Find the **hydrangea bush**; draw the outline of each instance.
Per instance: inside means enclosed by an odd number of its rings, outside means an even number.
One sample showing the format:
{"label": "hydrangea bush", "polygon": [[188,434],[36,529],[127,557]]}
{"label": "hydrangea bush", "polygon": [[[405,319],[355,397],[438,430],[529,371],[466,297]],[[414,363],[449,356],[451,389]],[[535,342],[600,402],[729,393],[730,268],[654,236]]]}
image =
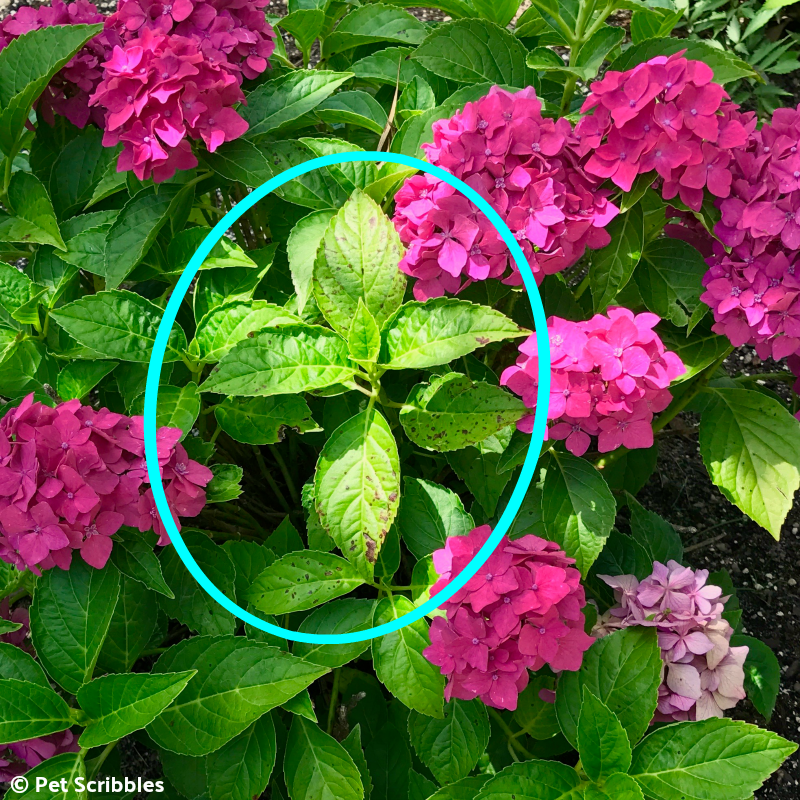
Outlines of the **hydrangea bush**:
{"label": "hydrangea bush", "polygon": [[[770,648],[741,632],[741,611],[730,576],[694,568],[673,525],[635,500],[655,468],[659,441],[679,413],[690,412],[709,477],[727,499],[777,540],[800,483],[800,431],[795,376],[800,374],[800,109],[780,109],[765,121],[731,103],[724,86],[757,76],[748,64],[700,41],[669,38],[676,16],[668,0],[534,3],[438,0],[447,22],[423,23],[399,3],[290,2],[286,17],[268,17],[264,0],[124,0],[106,17],[87,0],[20,9],[0,21],[0,781],[11,783],[5,797],[34,799],[36,778],[61,782],[53,800],[88,799],[87,781],[122,800],[109,778],[144,778],[137,792],[187,800],[407,800],[579,800],[749,800],[797,746],[741,717],[770,719],[781,671]],[[534,481],[506,537],[468,583],[428,617],[372,642],[322,646],[291,642],[244,624],[205,595],[184,566],[155,507],[143,450],[144,381],[163,310],[192,254],[226,212],[267,179],[314,156],[378,149],[423,158],[456,175],[491,203],[519,243],[543,298],[552,366],[547,409],[537,408],[540,354],[520,273],[499,234],[471,202],[437,178],[386,162],[331,165],[291,181],[249,210],[209,254],[180,307],[162,365],[157,410],[158,465],[175,525],[198,564],[228,598],[265,620],[313,634],[355,632],[401,617],[450,584],[487,540],[518,480],[537,410],[548,422]],[[772,390],[723,366],[736,347],[773,360]],[[620,9],[632,12],[630,32],[607,22]],[[133,751],[149,773],[132,775]]]}

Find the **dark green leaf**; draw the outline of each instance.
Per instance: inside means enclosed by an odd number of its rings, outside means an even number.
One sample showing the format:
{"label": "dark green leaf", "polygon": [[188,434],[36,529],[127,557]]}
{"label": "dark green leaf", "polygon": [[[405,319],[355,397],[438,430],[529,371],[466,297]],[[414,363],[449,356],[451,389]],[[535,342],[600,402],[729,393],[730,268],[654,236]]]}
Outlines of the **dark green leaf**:
{"label": "dark green leaf", "polygon": [[64,700],[49,687],[14,679],[0,679],[0,739],[9,742],[15,742],[44,736],[65,730],[72,724],[70,709]]}
{"label": "dark green leaf", "polygon": [[747,696],[762,716],[768,721],[772,715],[780,688],[781,670],[780,665],[772,649],[763,642],[756,638],[739,634],[735,634],[730,641],[732,647],[748,646],[749,650],[744,666],[745,680],[744,684]]}
{"label": "dark green leaf", "polygon": [[601,783],[615,773],[626,773],[631,765],[632,753],[631,746],[626,732],[617,716],[584,685],[577,732],[578,748],[584,773],[594,782]]}

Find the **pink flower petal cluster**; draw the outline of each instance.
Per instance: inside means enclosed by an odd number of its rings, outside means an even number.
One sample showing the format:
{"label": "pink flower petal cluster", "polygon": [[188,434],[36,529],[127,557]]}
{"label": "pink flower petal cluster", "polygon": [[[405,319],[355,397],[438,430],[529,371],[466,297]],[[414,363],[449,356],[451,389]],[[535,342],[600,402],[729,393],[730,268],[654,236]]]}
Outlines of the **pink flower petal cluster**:
{"label": "pink flower petal cluster", "polygon": [[30,630],[30,622],[29,613],[26,608],[20,607],[10,610],[9,598],[7,597],[0,601],[0,619],[20,624],[21,626],[19,629],[6,634],[0,635],[0,642],[11,644],[27,651],[33,654],[33,649],[29,642]]}
{"label": "pink flower petal cluster", "polygon": [[[597,314],[587,321],[574,322],[557,317],[548,318],[548,329],[552,363],[547,434],[549,439],[564,440],[568,450],[578,456],[583,455],[590,446],[592,436],[598,436],[597,447],[600,452],[608,452],[622,446],[629,449],[646,448],[653,445],[652,419],[654,414],[665,409],[673,398],[666,387],[686,370],[678,355],[665,348],[654,328],[661,318],[651,313],[636,314],[625,308],[611,307],[607,315]],[[522,398],[528,408],[536,409],[538,384],[538,348],[536,338],[533,334],[519,348],[521,354],[515,363],[502,373],[501,382]],[[528,432],[532,430],[534,415],[529,414],[517,423],[518,429]]]}
{"label": "pink flower petal cluster", "polygon": [[[122,41],[113,31],[106,30],[88,42],[53,79],[36,103],[36,110],[52,125],[54,113],[63,116],[75,125],[82,128],[91,120],[99,127],[103,126],[104,113],[99,109],[90,108],[89,99],[102,78],[102,63],[111,55],[112,47]],[[58,25],[89,24],[102,22],[106,19],[89,0],[76,0],[68,4],[60,0],[52,0],[51,5],[42,5],[36,8],[24,6],[0,21],[0,50],[4,49],[11,41],[31,31]]]}
{"label": "pink flower petal cluster", "polygon": [[[112,535],[123,525],[136,526],[141,532],[154,529],[159,535],[159,544],[166,545],[170,540],[156,511],[151,491],[147,486],[142,417],[129,417],[102,409],[98,412],[74,399],[51,408],[33,400],[30,394],[19,406],[7,412],[0,422],[0,559],[37,574],[52,567],[68,568],[75,549],[89,565],[102,569],[113,547]],[[211,470],[188,458],[185,450],[179,443],[180,429],[163,427],[157,433],[159,459],[166,493],[177,526],[179,516],[197,516],[205,504],[204,487],[212,477]]]}
{"label": "pink flower petal cluster", "polygon": [[[492,555],[466,585],[441,607],[446,615],[434,617],[430,630],[431,644],[422,654],[448,678],[444,697],[470,700],[478,697],[488,706],[512,710],[516,708],[518,695],[528,683],[528,669],[535,671],[547,664],[555,671],[579,669],[585,652],[594,640],[584,632],[585,619],[581,609],[585,606],[585,594],[575,562],[554,544],[531,534],[512,541],[504,537]],[[444,548],[433,553],[434,566],[441,577],[430,591],[433,596],[463,570],[491,535],[491,528],[484,524],[464,536],[448,537]]]}
{"label": "pink flower petal cluster", "polygon": [[[611,241],[604,228],[619,212],[607,199],[610,192],[599,189],[600,181],[585,171],[581,156],[572,143],[572,129],[569,121],[544,119],[533,87],[512,94],[496,86],[482,99],[466,104],[461,112],[433,124],[434,143],[422,145],[430,162],[444,168],[468,184],[493,206],[517,238],[537,280],[573,265],[588,248],[605,247]],[[400,264],[401,270],[415,278],[414,295],[419,300],[457,292],[473,281],[497,278],[510,285],[521,285],[522,279],[497,231],[476,206],[444,182],[427,174],[409,178],[396,196],[395,226],[408,249]]]}
{"label": "pink flower petal cluster", "polygon": [[25,773],[45,760],[61,754],[71,752],[76,753],[80,750],[77,740],[70,730],[60,732],[37,738],[9,744],[0,744],[0,782],[10,782],[14,778]]}
{"label": "pink flower petal cluster", "polygon": [[720,85],[712,81],[713,72],[705,63],[682,58],[682,52],[669,57],[658,56],[625,72],[607,71],[601,81],[594,82],[581,112],[593,112],[577,124],[574,137],[581,153],[592,153],[586,164],[588,173],[611,181],[625,191],[629,191],[637,175],[655,170],[662,181],[662,195],[666,200],[679,196],[682,202],[694,210],[701,209],[705,188],[717,198],[727,198],[731,193],[733,149],[744,145],[756,123],[754,114],[741,114]]}
{"label": "pink flower petal cluster", "polygon": [[723,598],[721,588],[707,583],[709,572],[684,567],[673,560],[666,565],[655,561],[652,574],[640,583],[634,575],[600,576],[614,591],[618,606],[609,610],[598,622],[594,634],[601,637],[616,630],[633,626],[654,627],[657,631],[663,666],[655,722],[707,719],[711,717],[722,717],[725,710],[732,708],[745,696],[743,667],[748,651],[747,647],[732,647],[729,643],[733,630],[722,615],[727,598]]}

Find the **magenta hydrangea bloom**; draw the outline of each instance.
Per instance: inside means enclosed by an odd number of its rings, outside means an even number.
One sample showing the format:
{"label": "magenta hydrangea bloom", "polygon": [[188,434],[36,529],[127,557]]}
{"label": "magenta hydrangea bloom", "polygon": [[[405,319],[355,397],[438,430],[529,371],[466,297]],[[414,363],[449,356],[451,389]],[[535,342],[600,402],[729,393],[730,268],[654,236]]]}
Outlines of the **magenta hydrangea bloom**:
{"label": "magenta hydrangea bloom", "polygon": [[0,744],[0,782],[10,782],[14,778],[25,773],[45,760],[61,754],[71,752],[76,753],[80,750],[77,740],[71,731],[67,730],[62,732],[19,742],[7,744]]}
{"label": "magenta hydrangea bloom", "polygon": [[[0,559],[37,574],[55,566],[68,569],[75,549],[88,564],[101,569],[107,561],[113,546],[112,536],[124,525],[137,527],[141,531],[155,529],[161,546],[170,542],[154,506],[147,482],[142,418],[113,413],[104,408],[98,412],[74,399],[51,408],[33,400],[30,394],[19,406],[7,412],[0,422]],[[157,432],[158,454],[166,493],[177,526],[180,516],[197,516],[206,503],[204,488],[213,475],[209,469],[190,459],[179,442],[181,429],[164,427]]]}
{"label": "magenta hydrangea bloom", "polygon": [[[611,307],[607,315],[597,314],[587,321],[575,322],[553,316],[547,321],[551,352],[551,380],[547,435],[549,439],[564,440],[568,450],[579,457],[587,451],[595,435],[599,452],[608,452],[622,446],[631,449],[651,447],[653,443],[652,420],[654,414],[665,409],[672,397],[667,388],[673,380],[685,372],[685,367],[678,356],[665,348],[654,328],[661,318],[651,313],[635,314],[628,309]],[[520,396],[529,409],[536,409],[538,382],[538,346],[533,334],[519,348],[521,354],[515,364],[502,372],[501,383]],[[529,414],[517,423],[519,430],[531,432],[535,415]]]}
{"label": "magenta hydrangea bloom", "polygon": [[[579,670],[585,652],[594,640],[584,632],[585,595],[575,563],[555,544],[530,534],[512,541],[504,537],[492,555],[466,585],[441,607],[446,615],[434,617],[430,630],[431,644],[422,654],[448,678],[444,697],[470,700],[477,697],[488,706],[512,710],[516,708],[518,695],[528,684],[528,670],[538,671],[547,663],[554,671]],[[433,553],[434,565],[440,577],[430,591],[433,596],[462,571],[490,536],[491,528],[484,524],[464,536],[448,537],[445,548]]]}
{"label": "magenta hydrangea bloom", "polygon": [[[602,248],[611,241],[604,228],[619,212],[607,198],[611,192],[599,188],[601,180],[587,173],[584,167],[585,156],[567,119],[555,121],[541,117],[541,103],[531,87],[513,94],[496,86],[482,99],[465,105],[461,112],[433,124],[434,143],[422,145],[429,162],[447,169],[482,195],[497,211],[515,235],[537,280],[573,265],[588,248]],[[522,277],[495,229],[475,206],[446,183],[426,174],[409,178],[396,196],[395,226],[408,249],[399,265],[402,271],[416,279],[413,290],[418,301],[459,291],[473,281],[497,278],[510,285],[521,285]]]}
{"label": "magenta hydrangea bloom", "polygon": [[670,560],[667,565],[655,561],[652,574],[640,582],[632,575],[600,576],[614,591],[618,606],[611,609],[599,619],[593,633],[599,638],[621,628],[643,626],[656,628],[663,666],[657,709],[653,722],[696,720],[719,717],[745,697],[743,667],[748,651],[747,647],[731,647],[729,643],[733,630],[722,615],[726,601],[719,586],[707,584],[708,571],[690,569]]}

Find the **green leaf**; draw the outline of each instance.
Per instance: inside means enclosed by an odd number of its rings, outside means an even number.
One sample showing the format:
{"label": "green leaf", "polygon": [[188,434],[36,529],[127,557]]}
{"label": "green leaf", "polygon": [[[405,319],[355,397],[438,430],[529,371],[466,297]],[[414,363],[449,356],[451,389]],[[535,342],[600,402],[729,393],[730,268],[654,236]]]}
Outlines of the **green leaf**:
{"label": "green leaf", "polygon": [[649,799],[657,800],[747,800],[798,746],[773,733],[740,721],[713,718],[700,721],[679,723],[661,728],[648,735],[634,750],[630,773],[637,781]]}
{"label": "green leaf", "polygon": [[348,335],[348,347],[351,358],[357,361],[371,363],[377,361],[380,347],[380,331],[375,319],[365,305],[363,299],[359,296],[357,307],[353,316]]}
{"label": "green leaf", "polygon": [[15,267],[0,261],[0,289],[3,298],[4,308],[12,314],[29,302],[35,286],[27,275]]}
{"label": "green leaf", "polygon": [[615,773],[627,773],[631,764],[632,754],[631,746],[626,732],[616,715],[584,685],[577,732],[578,748],[583,769],[591,781],[601,783]]}
{"label": "green leaf", "polygon": [[[488,518],[493,516],[505,488],[512,476],[511,472],[497,472],[502,453],[486,451],[473,447],[469,447],[447,453],[447,461],[457,475],[466,485]],[[475,508],[471,509],[475,513]]]}
{"label": "green leaf", "polygon": [[37,99],[55,74],[70,61],[86,42],[102,30],[102,24],[86,25],[52,26],[31,31],[10,42],[0,55],[0,150],[8,154],[15,150],[17,141],[22,134],[33,102]]}
{"label": "green leaf", "polygon": [[408,796],[409,800],[426,800],[436,791],[436,784],[412,768],[409,772],[409,792]]}
{"label": "green leaf", "polygon": [[77,399],[82,399],[105,377],[117,367],[117,363],[105,361],[71,361],[59,372],[57,386],[58,395],[64,400]]}
{"label": "green leaf", "polygon": [[228,554],[235,567],[235,592],[236,602],[243,606],[247,606],[247,597],[251,584],[264,569],[274,561],[276,555],[265,545],[250,541],[240,541],[230,540],[221,545]]}
{"label": "green leaf", "polygon": [[628,494],[626,500],[631,512],[631,535],[646,551],[650,562],[658,561],[665,564],[670,560],[681,562],[683,555],[683,548],[682,541],[672,525],[657,514],[644,508],[632,495]]}
{"label": "green leaf", "polygon": [[613,593],[609,586],[601,580],[595,580],[595,576],[635,575],[639,580],[643,580],[652,573],[654,559],[650,555],[648,551],[637,541],[613,528],[603,549],[591,569],[589,575],[589,581],[595,593],[606,599],[609,604],[613,603]]}
{"label": "green leaf", "polygon": [[636,285],[647,308],[654,313],[680,327],[687,326],[689,318],[700,305],[699,297],[703,290],[702,283],[707,267],[701,254],[691,245],[679,239],[661,238],[648,243],[643,251],[640,264],[633,274]]}
{"label": "green leaf", "polygon": [[50,677],[71,694],[75,694],[80,687],[90,679],[99,653],[108,629],[119,593],[120,577],[115,567],[107,566],[101,571],[91,567],[81,559],[75,557],[68,571],[48,570],[38,579],[30,614],[31,633],[37,656]]}
{"label": "green leaf", "polygon": [[247,105],[242,107],[240,114],[251,126],[245,135],[249,139],[278,131],[313,110],[354,74],[348,72],[336,72],[312,70],[295,70],[263,83],[247,95]]}
{"label": "green leaf", "polygon": [[346,337],[361,299],[380,328],[402,302],[407,277],[396,267],[403,255],[403,247],[391,221],[385,215],[378,204],[358,189],[330,222],[320,244],[313,270],[313,292],[318,305],[325,317],[340,334]]}
{"label": "green leaf", "polygon": [[270,614],[283,614],[313,608],[352,591],[364,583],[363,578],[350,562],[334,554],[307,550],[300,553],[289,553],[270,565],[257,577],[248,594],[248,599],[262,612]]}
{"label": "green leaf", "polygon": [[640,259],[643,245],[644,223],[642,211],[640,205],[635,205],[629,212],[619,215],[606,227],[612,242],[605,247],[592,252],[592,262],[589,276],[595,312],[605,313],[607,306],[612,304],[617,295],[628,283]]}
{"label": "green leaf", "polygon": [[176,208],[186,200],[187,193],[194,189],[175,184],[167,184],[159,186],[149,186],[142,189],[128,200],[114,223],[107,233],[105,241],[103,272],[107,288],[115,290],[145,256],[161,229],[175,212]]}
{"label": "green leaf", "polygon": [[238,498],[242,493],[241,483],[243,475],[243,468],[237,465],[229,464],[216,464],[211,467],[213,477],[206,487],[206,503],[222,503]]}
{"label": "green leaf", "polygon": [[226,354],[201,387],[201,391],[240,396],[265,396],[302,393],[347,381],[355,372],[349,361],[346,342],[335,332],[321,327],[296,324],[284,324],[277,328],[264,330],[239,342]]}
{"label": "green leaf", "polygon": [[[105,356],[125,361],[149,362],[162,312],[160,308],[141,296],[128,291],[114,290],[85,296],[50,312],[53,319],[81,344]],[[184,331],[177,325],[173,325],[164,357],[166,363],[179,360],[187,345]]]}
{"label": "green leaf", "polygon": [[759,392],[742,389],[718,388],[711,390],[712,401],[702,414],[699,441],[701,454],[712,481],[726,497],[752,519],[771,533],[775,539],[779,539],[782,524],[792,505],[794,494],[800,484],[800,424],[780,402]]}
{"label": "green leaf", "polygon": [[661,681],[662,664],[655,629],[634,627],[616,632],[595,642],[585,655],[579,672],[563,672],[559,677],[556,693],[556,711],[563,734],[576,747],[578,740],[578,726],[582,695],[584,686],[617,715],[631,742],[636,742],[647,731],[656,707],[658,687]]}
{"label": "green leaf", "polygon": [[301,2],[293,2],[288,4],[289,13],[285,16],[280,18],[278,24],[295,38],[299,49],[305,54],[309,53],[312,44],[325,28],[326,16],[326,10],[330,4],[330,0],[305,0]]}
{"label": "green leaf", "polygon": [[322,56],[326,59],[335,54],[349,50],[360,45],[384,41],[416,45],[423,41],[427,30],[425,25],[409,13],[398,8],[377,3],[371,3],[355,10],[345,16],[333,32],[325,38],[322,44]]}
{"label": "green leaf", "polygon": [[311,412],[304,398],[298,395],[285,395],[274,397],[265,397],[243,398],[228,397],[215,407],[214,412],[217,422],[226,433],[237,441],[254,445],[262,445],[278,443],[284,439],[287,430],[292,429],[299,433],[321,430],[312,418]]}
{"label": "green leaf", "polygon": [[475,800],[479,791],[489,779],[490,775],[479,775],[466,778],[453,784],[440,788],[437,792],[429,797],[428,800]]}
{"label": "green leaf", "polygon": [[543,701],[539,695],[541,690],[554,690],[554,679],[538,674],[531,677],[531,681],[523,692],[519,695],[517,707],[513,715],[513,720],[530,736],[537,740],[544,741],[552,738],[560,732],[555,710],[554,703]]}
{"label": "green leaf", "polygon": [[624,491],[636,494],[645,486],[656,468],[659,454],[657,442],[652,447],[624,452],[619,458],[604,467],[603,475],[609,487],[613,492]]}
{"label": "green leaf", "polygon": [[347,737],[343,739],[341,743],[344,749],[348,752],[359,771],[364,789],[365,797],[369,798],[372,786],[371,776],[361,743],[361,725],[357,723],[351,730]]}
{"label": "green leaf", "polygon": [[436,550],[444,547],[447,537],[466,535],[475,525],[471,516],[466,512],[459,496],[447,488],[436,483],[412,477],[405,477],[403,495],[398,514],[397,523],[401,537],[415,558],[420,559]]}
{"label": "green leaf", "polygon": [[[425,659],[421,652],[429,645],[428,626],[424,620],[418,620],[398,630],[372,640],[373,663],[377,677],[393,695],[409,708],[427,716],[443,719],[443,698],[444,680],[437,667]],[[391,601],[387,598],[379,601],[375,607],[374,625],[378,626],[396,619],[413,610],[414,606],[406,597],[395,595]]]}
{"label": "green leaf", "polygon": [[288,515],[281,522],[275,530],[268,538],[265,543],[268,548],[279,557],[284,555],[304,549],[304,544],[297,530],[291,522]]}
{"label": "green leaf", "polygon": [[585,800],[645,800],[642,790],[633,778],[626,774],[616,773],[607,779],[601,787],[593,784],[586,787]]}
{"label": "green leaf", "polygon": [[271,714],[265,714],[244,731],[215,752],[209,755],[206,761],[207,786],[209,800],[251,800],[264,792],[275,764],[277,749],[275,726]]}
{"label": "green leaf", "polygon": [[[163,427],[178,428],[184,433],[181,438],[182,442],[192,429],[201,409],[201,400],[197,385],[192,381],[181,387],[169,385],[163,385],[159,387],[156,414],[156,427],[159,429]],[[144,392],[132,402],[130,410],[133,415],[143,414],[144,408]]]}
{"label": "green leaf", "polygon": [[88,749],[113,742],[144,727],[155,719],[182,691],[195,673],[195,669],[179,673],[151,674],[143,673],[110,675],[98,678],[84,685],[76,695],[81,708],[88,717],[88,723],[79,740],[80,746]]}
{"label": "green leaf", "polygon": [[314,480],[316,508],[322,525],[343,553],[367,579],[371,579],[378,553],[397,513],[400,489],[400,468],[397,445],[390,428],[383,416],[373,408],[363,411],[345,422],[333,432],[321,451]]}
{"label": "green leaf", "polygon": [[589,39],[580,46],[575,64],[584,80],[593,80],[610,52],[620,45],[625,37],[625,32],[620,28],[607,25],[603,25],[595,31]]}
{"label": "green leaf", "polygon": [[367,92],[354,90],[337,93],[324,101],[315,109],[316,116],[324,122],[330,124],[343,124],[352,125],[364,128],[377,134],[381,134],[387,123],[387,114],[381,105]]}
{"label": "green leaf", "polygon": [[43,736],[65,730],[71,726],[72,720],[69,707],[64,700],[49,687],[14,679],[0,679],[0,739],[7,742],[15,742]]}
{"label": "green leaf", "polygon": [[114,546],[111,553],[110,560],[122,574],[140,583],[150,589],[171,599],[175,596],[164,580],[160,562],[153,550],[154,535],[151,541],[147,540],[146,535],[130,527],[123,526],[114,537]]}
{"label": "green leaf", "polygon": [[[300,632],[318,634],[335,634],[355,632],[368,629],[372,624],[374,600],[348,598],[328,603],[314,611],[303,620],[299,627]],[[333,668],[340,667],[352,661],[364,652],[369,646],[369,640],[359,642],[325,645],[326,644],[296,642],[293,647],[293,654],[307,661]]]}
{"label": "green leaf", "polygon": [[[193,300],[194,316],[199,329],[212,311],[228,303],[235,301],[250,301],[260,282],[271,266],[271,259],[267,254],[267,263],[257,269],[247,268],[230,268],[201,271],[194,291]],[[270,245],[272,252],[274,256],[275,245]]]}
{"label": "green leaf", "polygon": [[[121,582],[120,593],[108,628],[108,632],[97,660],[97,669],[103,672],[128,672],[149,644],[157,625],[159,614],[159,610],[155,593],[151,591],[138,581],[123,575]],[[111,554],[120,546],[116,545]]]}
{"label": "green leaf", "polygon": [[330,210],[324,210],[312,213],[298,221],[292,230],[287,241],[287,250],[292,280],[298,298],[298,308],[301,314],[313,292],[313,271],[317,252],[330,222],[337,212]]}
{"label": "green leaf", "polygon": [[16,397],[34,391],[42,391],[44,384],[54,385],[57,380],[57,365],[54,359],[49,355],[41,342],[31,339],[24,339],[11,344],[0,356],[0,394],[6,397]]}
{"label": "green leaf", "polygon": [[49,682],[43,670],[31,655],[16,646],[6,642],[0,642],[0,679],[11,679],[50,688]]}
{"label": "green leaf", "polygon": [[[412,758],[408,743],[408,738],[404,719],[400,718],[395,725],[390,721],[385,722],[365,744],[365,754],[373,786],[370,792],[370,800],[392,800],[396,797],[408,797],[409,775],[412,764]],[[398,705],[396,710],[402,713],[402,709]]]}
{"label": "green leaf", "polygon": [[294,716],[288,736],[284,761],[284,773],[289,793],[293,800],[361,800],[365,795],[359,771],[350,755],[341,744],[315,724],[299,716]]}
{"label": "green leaf", "polygon": [[[85,800],[86,794],[78,791],[74,781],[79,777],[86,779],[86,774],[83,754],[77,753],[63,753],[45,760],[32,769],[27,771],[25,776],[28,782],[28,787],[24,792],[19,793],[10,788],[6,792],[5,797],[9,800]],[[37,779],[46,781],[41,789],[37,792]]]}
{"label": "green leaf", "polygon": [[442,376],[433,378],[430,385],[419,385],[413,389],[400,414],[400,420],[407,435],[413,442],[426,449],[441,452],[460,449],[480,442],[518,420],[529,412],[521,400],[497,386],[488,383],[471,381],[467,376],[457,373],[449,373]]}
{"label": "green leaf", "polygon": [[418,77],[432,87],[437,94],[441,91],[443,97],[448,93],[447,83],[424,68],[417,62],[410,57],[415,49],[408,47],[399,47],[395,46],[383,49],[362,58],[352,64],[350,69],[359,80],[380,85],[390,85],[394,88],[397,84],[401,90]]}
{"label": "green leaf", "polygon": [[520,5],[520,0],[504,0],[500,3],[494,4],[486,0],[471,0],[472,4],[478,11],[480,16],[493,22],[504,28],[509,24],[517,12]]}
{"label": "green leaf", "polygon": [[414,301],[404,304],[387,320],[382,332],[381,364],[388,369],[424,368],[447,363],[490,343],[528,335],[527,331],[502,314],[490,308],[451,298],[438,298],[422,303]]}
{"label": "green leaf", "polygon": [[604,479],[591,463],[566,453],[551,451],[547,461],[547,468],[542,495],[542,517],[549,538],[559,543],[569,556],[576,559],[576,566],[584,577],[599,554],[614,524],[616,515],[616,502]]}
{"label": "green leaf", "polygon": [[469,776],[489,742],[489,721],[486,709],[479,700],[467,701],[453,699],[444,706],[443,719],[434,719],[412,710],[408,722],[409,737],[421,761],[429,768],[440,785],[452,783]]}
{"label": "green leaf", "polygon": [[583,791],[580,786],[581,781],[577,773],[572,767],[553,761],[533,760],[514,764],[502,770],[487,781],[474,800],[545,800],[582,800]]}
{"label": "green leaf", "polygon": [[266,644],[234,636],[209,637],[199,636],[182,641],[160,657],[153,669],[154,674],[197,669],[197,674],[178,698],[146,728],[157,746],[187,755],[200,756],[214,751],[242,732],[266,712],[284,703],[327,672],[327,668],[305,662]]}
{"label": "green leaf", "polygon": [[[205,592],[199,589],[197,583],[173,547],[163,548],[161,560],[164,578],[174,594],[174,599],[161,594],[157,597],[159,604],[165,613],[187,625],[190,630],[209,635],[233,633],[237,625],[236,619]],[[198,565],[220,591],[230,598],[235,596],[235,569],[233,563],[225,550],[211,541],[209,537],[202,532],[184,529],[180,535]]]}
{"label": "green leaf", "polygon": [[432,109],[437,105],[434,93],[429,84],[421,77],[415,76],[401,92],[397,105],[397,113],[401,119]]}
{"label": "green leaf", "polygon": [[[178,232],[171,238],[167,249],[166,262],[171,273],[180,273],[184,270],[195,253],[213,229],[206,227],[193,227]],[[201,264],[200,269],[214,269],[236,267],[256,268],[257,264],[235,243],[223,236],[213,247],[208,255]]]}
{"label": "green leaf", "polygon": [[300,318],[281,307],[261,300],[252,301],[240,300],[233,300],[216,307],[203,317],[198,326],[195,336],[195,340],[200,351],[200,356],[204,361],[211,363],[219,361],[238,343],[264,328],[284,324],[301,323]]}
{"label": "green leaf", "polygon": [[14,212],[14,217],[3,216],[0,220],[0,241],[36,243],[54,246],[60,250],[65,248],[50,198],[44,185],[31,173],[19,171],[13,174],[8,189],[8,208]]}
{"label": "green leaf", "polygon": [[484,20],[466,19],[438,25],[411,56],[426,69],[444,78],[461,83],[474,84],[486,82],[520,88],[533,84],[535,72],[526,65],[527,51],[520,41],[504,28]]}
{"label": "green leaf", "polygon": [[744,61],[736,57],[729,51],[715,47],[699,39],[687,39],[669,38],[648,39],[627,49],[608,68],[615,71],[625,71],[656,56],[669,56],[685,49],[684,58],[702,61],[712,69],[714,74],[713,80],[723,85],[742,78],[758,78],[752,67]]}
{"label": "green leaf", "polygon": [[685,332],[663,321],[656,329],[666,349],[676,353],[686,367],[686,372],[673,380],[672,386],[682,383],[692,378],[722,357],[730,349],[730,343],[728,339],[715,333],[703,323],[697,327],[687,336]]}
{"label": "green leaf", "polygon": [[745,679],[744,684],[747,696],[762,716],[768,721],[772,714],[780,688],[781,670],[780,665],[773,651],[767,644],[756,638],[736,633],[730,640],[732,646],[747,646],[749,649],[744,666]]}
{"label": "green leaf", "polygon": [[669,12],[644,9],[634,11],[631,20],[631,36],[634,44],[639,44],[647,39],[664,37],[669,35],[674,27],[680,20],[682,16],[682,11]]}

